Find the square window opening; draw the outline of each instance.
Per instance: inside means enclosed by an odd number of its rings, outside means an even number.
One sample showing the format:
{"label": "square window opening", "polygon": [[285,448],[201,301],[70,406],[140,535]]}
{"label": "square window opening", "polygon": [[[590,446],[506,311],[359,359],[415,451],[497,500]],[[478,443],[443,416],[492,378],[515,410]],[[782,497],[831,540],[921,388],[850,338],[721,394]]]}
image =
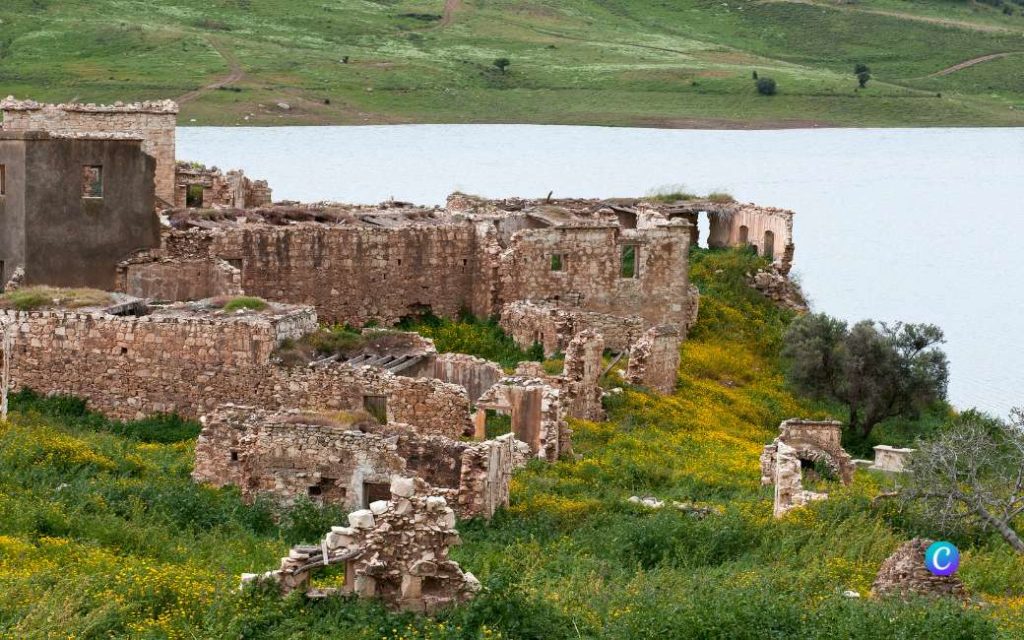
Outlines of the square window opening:
{"label": "square window opening", "polygon": [[551,254],[551,271],[556,272],[560,272],[564,270],[564,254]]}
{"label": "square window opening", "polygon": [[82,176],[82,196],[88,198],[103,198],[103,177],[102,166],[96,165],[87,165],[83,167]]}
{"label": "square window opening", "polygon": [[621,278],[637,278],[637,247],[633,245],[627,245],[622,247],[621,253],[620,274]]}
{"label": "square window opening", "polygon": [[187,186],[186,191],[186,208],[200,208],[203,206],[204,196],[204,188],[202,184],[192,184]]}

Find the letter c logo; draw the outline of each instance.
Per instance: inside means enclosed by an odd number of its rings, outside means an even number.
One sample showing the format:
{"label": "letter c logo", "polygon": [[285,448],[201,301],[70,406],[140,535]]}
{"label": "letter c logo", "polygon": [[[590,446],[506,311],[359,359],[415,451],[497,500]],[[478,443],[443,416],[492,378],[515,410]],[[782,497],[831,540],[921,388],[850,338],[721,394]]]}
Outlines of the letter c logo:
{"label": "letter c logo", "polygon": [[947,576],[951,575],[957,571],[959,564],[959,552],[953,544],[944,541],[936,542],[929,546],[925,553],[925,566],[933,575],[942,576]]}

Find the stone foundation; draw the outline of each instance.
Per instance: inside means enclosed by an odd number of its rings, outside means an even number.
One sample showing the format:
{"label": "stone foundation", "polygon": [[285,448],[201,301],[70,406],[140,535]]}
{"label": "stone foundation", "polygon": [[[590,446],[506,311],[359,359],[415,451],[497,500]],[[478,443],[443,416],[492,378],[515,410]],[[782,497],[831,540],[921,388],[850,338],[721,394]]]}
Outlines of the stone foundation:
{"label": "stone foundation", "polygon": [[904,472],[910,456],[917,450],[908,448],[896,448],[885,445],[878,445],[873,448],[875,453],[874,462],[869,468],[874,470],[898,473]]}

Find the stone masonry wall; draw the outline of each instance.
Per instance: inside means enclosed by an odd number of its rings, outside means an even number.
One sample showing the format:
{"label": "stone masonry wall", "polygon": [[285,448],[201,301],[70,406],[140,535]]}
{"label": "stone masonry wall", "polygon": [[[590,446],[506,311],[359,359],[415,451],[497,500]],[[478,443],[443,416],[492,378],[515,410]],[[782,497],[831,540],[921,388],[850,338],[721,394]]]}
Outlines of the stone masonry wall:
{"label": "stone masonry wall", "polygon": [[227,404],[203,417],[203,429],[197,442],[193,479],[218,486],[238,485],[247,502],[266,494],[287,505],[304,495],[317,502],[340,505],[351,509],[366,508],[373,497],[371,486],[387,486],[395,476],[416,475],[448,495],[461,517],[491,517],[498,507],[507,505],[511,473],[525,462],[528,449],[509,434],[498,439],[484,442],[465,442],[437,435],[421,435],[402,427],[367,433],[326,416],[295,411],[272,412]]}
{"label": "stone masonry wall", "polygon": [[383,324],[393,324],[402,318],[428,309],[441,316],[453,317],[469,304],[476,265],[476,243],[474,229],[469,225],[418,225],[397,229],[302,224],[285,227],[262,225],[227,227],[212,232],[212,251],[217,256],[241,266],[243,287],[247,294],[271,299],[315,306],[323,320],[361,325],[375,319]]}
{"label": "stone masonry wall", "polygon": [[504,376],[504,372],[498,364],[476,357],[464,354],[454,353],[437,354],[434,363],[434,368],[432,377],[442,381],[460,385],[466,389],[471,402],[475,402],[484,392],[499,381]]}
{"label": "stone masonry wall", "polygon": [[193,419],[221,404],[234,402],[268,408],[294,407],[362,411],[367,395],[385,398],[387,421],[411,424],[422,432],[443,434],[455,438],[471,431],[468,396],[463,388],[432,379],[403,377],[369,367],[353,367],[335,363],[317,367],[283,367],[272,362],[273,351],[282,340],[301,336],[315,326],[316,316],[307,309],[271,322],[258,316],[220,319],[151,316],[123,317],[94,312],[47,311],[25,312],[7,311],[0,315],[18,325],[10,371],[17,387],[29,387],[44,393],[72,394],[87,399],[92,407],[117,418],[131,419],[158,412],[176,412]]}
{"label": "stone masonry wall", "polygon": [[178,105],[172,101],[106,105],[82,104],[43,104],[32,101],[20,101],[10,97],[0,102],[3,117],[4,130],[44,130],[56,135],[79,136],[100,133],[112,133],[137,136],[143,139],[142,150],[156,160],[155,182],[156,195],[168,203],[174,202],[175,156],[175,133]]}
{"label": "stone masonry wall", "polygon": [[565,309],[550,303],[536,303],[520,301],[507,303],[502,307],[499,322],[505,332],[509,334],[521,348],[528,349],[536,342],[540,343],[548,356],[565,351],[573,337],[581,331],[591,330],[601,335],[604,341],[604,346],[616,351],[625,351],[644,332],[645,320],[638,316],[618,316],[575,309]]}
{"label": "stone masonry wall", "polygon": [[663,394],[671,394],[675,389],[680,361],[680,347],[682,340],[681,332],[674,326],[661,325],[648,330],[632,347],[627,369],[626,378],[631,384],[642,385]]}

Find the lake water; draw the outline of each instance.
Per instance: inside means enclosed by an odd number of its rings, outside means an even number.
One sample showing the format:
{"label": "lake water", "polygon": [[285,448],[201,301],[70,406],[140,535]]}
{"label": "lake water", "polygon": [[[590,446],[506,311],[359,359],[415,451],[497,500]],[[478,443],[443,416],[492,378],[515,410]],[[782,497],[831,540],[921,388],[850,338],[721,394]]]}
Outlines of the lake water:
{"label": "lake water", "polygon": [[178,133],[178,156],[226,168],[243,168],[249,176],[269,179],[276,199],[325,200],[372,203],[391,198],[425,204],[440,204],[454,190],[494,197],[517,196],[601,197],[643,195],[665,186],[682,184],[691,192],[727,191],[740,200],[795,210],[795,269],[816,309],[854,321],[864,318],[936,323],[945,330],[952,371],[950,398],[960,408],[977,407],[1004,417],[1011,406],[1024,405],[1024,208],[1024,129],[831,129],[763,131],[709,131],[513,125],[404,125],[400,126],[262,128],[181,128]]}

